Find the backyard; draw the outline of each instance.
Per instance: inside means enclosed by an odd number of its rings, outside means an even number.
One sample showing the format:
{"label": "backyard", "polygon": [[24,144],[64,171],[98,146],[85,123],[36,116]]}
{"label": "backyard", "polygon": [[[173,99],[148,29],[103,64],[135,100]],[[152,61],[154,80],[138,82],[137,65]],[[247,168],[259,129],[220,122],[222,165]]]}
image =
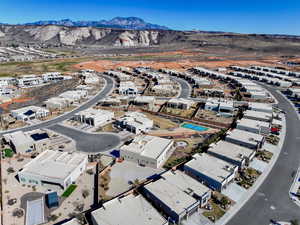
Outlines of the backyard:
{"label": "backyard", "polygon": [[196,138],[177,139],[175,140],[176,144],[176,148],[170,157],[165,164],[164,167],[165,168],[169,169],[189,159],[194,149],[195,149],[198,147],[199,143],[202,143],[204,139],[202,136],[200,136]]}

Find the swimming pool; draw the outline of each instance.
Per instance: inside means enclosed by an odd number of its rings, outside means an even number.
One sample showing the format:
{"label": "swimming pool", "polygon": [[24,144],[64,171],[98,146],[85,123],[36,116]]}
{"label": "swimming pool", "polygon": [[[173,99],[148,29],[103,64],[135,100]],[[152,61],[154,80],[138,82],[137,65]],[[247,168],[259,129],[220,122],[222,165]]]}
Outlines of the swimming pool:
{"label": "swimming pool", "polygon": [[208,130],[208,128],[200,126],[201,125],[197,125],[188,123],[185,123],[181,125],[181,127],[190,129],[198,131],[204,131]]}

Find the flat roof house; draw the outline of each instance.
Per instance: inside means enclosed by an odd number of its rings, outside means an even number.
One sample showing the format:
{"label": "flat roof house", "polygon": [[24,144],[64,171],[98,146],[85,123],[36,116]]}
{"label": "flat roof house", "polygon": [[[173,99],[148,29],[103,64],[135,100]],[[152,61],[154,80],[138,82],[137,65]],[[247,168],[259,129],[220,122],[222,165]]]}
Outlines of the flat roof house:
{"label": "flat roof house", "polygon": [[252,99],[269,99],[270,97],[266,91],[251,91],[253,90],[249,91],[250,95]]}
{"label": "flat roof house", "polygon": [[265,140],[264,136],[259,134],[254,133],[245,131],[243,130],[235,129],[231,131],[229,131],[227,132],[225,140],[226,141],[239,145],[252,149],[256,150],[261,148]]}
{"label": "flat roof house", "polygon": [[164,225],[168,223],[149,202],[140,195],[136,196],[132,194],[127,196],[123,197],[116,198],[105,203],[104,203],[102,207],[96,210],[91,213],[92,220],[92,224],[95,225],[135,225],[133,224],[142,225]]}
{"label": "flat roof house", "polygon": [[43,82],[42,78],[41,77],[37,77],[37,76],[33,74],[31,75],[24,75],[20,77],[17,81],[18,86],[22,88],[35,86],[38,85],[42,84]]}
{"label": "flat roof house", "polygon": [[121,128],[126,129],[126,130],[136,134],[145,133],[151,129],[152,129],[153,125],[153,120],[150,119],[142,113],[138,112],[128,112],[123,116],[121,117],[116,119],[116,125]]}
{"label": "flat roof house", "polygon": [[99,105],[106,106],[119,106],[121,105],[121,101],[120,98],[107,97],[103,99],[98,102]]}
{"label": "flat roof house", "polygon": [[207,86],[212,85],[212,82],[206,78],[198,77],[199,76],[194,76],[190,79],[192,79],[193,83],[197,85],[198,86]]}
{"label": "flat roof house", "polygon": [[193,104],[194,106],[194,101],[182,98],[174,98],[170,99],[167,103],[167,107],[174,108],[176,108],[186,110],[190,109]]}
{"label": "flat roof house", "polygon": [[28,106],[26,107],[14,110],[11,111],[11,114],[15,119],[20,120],[26,121],[35,119],[42,118],[48,116],[50,112],[49,111],[48,109],[36,106]]}
{"label": "flat roof house", "polygon": [[0,87],[4,87],[12,85],[15,85],[17,82],[16,78],[10,77],[1,77],[0,80]]}
{"label": "flat roof house", "polygon": [[65,76],[63,75],[59,72],[50,72],[42,74],[42,79],[46,82],[55,82],[63,80],[67,80],[72,79],[72,76]]}
{"label": "flat roof house", "polygon": [[121,82],[119,87],[118,90],[118,91],[120,95],[135,96],[138,94],[138,89],[134,83],[130,81],[125,81],[127,82]]}
{"label": "flat roof house", "polygon": [[212,98],[208,98],[205,104],[205,108],[204,109],[206,110],[218,112],[219,108],[219,101],[217,100]]}
{"label": "flat roof house", "polygon": [[7,144],[8,142],[9,144],[13,150],[17,153],[23,153],[23,154],[32,149],[33,149],[33,145],[34,143],[33,139],[29,136],[24,134],[25,133],[21,131],[17,131],[15,132],[2,135],[5,140]]}
{"label": "flat roof house", "polygon": [[24,133],[23,131],[17,131],[12,133],[4,134],[3,137],[6,143],[8,143],[15,152],[17,153],[26,154],[24,153],[35,151],[40,152],[47,149],[49,146],[49,141],[50,139],[48,133],[45,132],[41,130],[32,130],[34,131],[29,131]]}
{"label": "flat roof house", "polygon": [[114,112],[105,110],[93,109],[94,108],[89,108],[87,109],[79,112],[74,116],[74,120],[80,121],[81,123],[85,123],[90,125],[93,126],[97,127],[111,120],[114,116]]}
{"label": "flat roof house", "polygon": [[184,171],[188,174],[201,182],[203,182],[209,187],[213,189],[221,192],[230,182],[232,182],[235,177],[238,170],[238,166],[232,164],[220,159],[214,157],[208,154],[204,153],[202,154],[195,154],[192,160],[188,162],[184,165]]}
{"label": "flat roof house", "polygon": [[153,96],[137,96],[133,101],[135,105],[154,105],[155,99],[155,97]]}
{"label": "flat roof house", "polygon": [[143,187],[142,192],[145,197],[157,208],[161,210],[168,216],[168,220],[178,224],[184,219],[196,212],[200,206],[200,202],[196,199],[186,193],[176,186],[168,182],[164,179],[160,179],[148,184]]}
{"label": "flat roof house", "polygon": [[238,129],[254,133],[258,134],[262,134],[265,135],[269,134],[270,130],[270,123],[268,122],[259,121],[245,118],[241,118],[243,119],[237,121],[237,124],[236,129]]}
{"label": "flat roof house", "polygon": [[271,114],[273,113],[263,112],[256,111],[250,110],[246,110],[245,112],[244,110],[244,114],[243,118],[255,120],[259,121],[268,122],[272,122],[273,115]]}
{"label": "flat roof house", "polygon": [[66,99],[72,104],[73,102],[77,102],[81,100],[82,99],[86,98],[88,96],[88,92],[85,90],[72,90],[64,92],[58,96]]}
{"label": "flat roof house", "polygon": [[60,110],[65,108],[69,106],[70,106],[70,104],[68,100],[62,97],[53,97],[51,98],[50,98],[44,102],[47,108],[50,109],[55,110],[53,109],[58,109]]}
{"label": "flat roof house", "polygon": [[219,106],[218,114],[222,115],[223,116],[233,116],[235,109],[233,102],[234,101],[220,101]]}
{"label": "flat roof house", "polygon": [[120,156],[125,160],[138,163],[140,165],[148,167],[157,168],[161,167],[168,157],[169,157],[170,153],[173,149],[174,142],[171,140],[158,137],[142,135],[134,138],[134,140],[128,145],[123,145],[120,149]]}
{"label": "flat roof house", "polygon": [[64,189],[74,182],[85,171],[88,161],[88,156],[82,153],[70,152],[63,152],[50,150],[46,150],[38,155],[38,156],[25,165],[22,170],[18,172],[18,176],[21,183],[33,185],[48,185],[46,184],[56,185]]}
{"label": "flat roof house", "polygon": [[151,92],[152,91],[158,94],[163,95],[169,96],[173,95],[177,93],[177,87],[176,89],[175,85],[167,84],[163,84],[159,85],[156,85],[151,88]]}
{"label": "flat roof house", "polygon": [[287,94],[292,97],[298,99],[300,99],[300,88],[288,88],[287,90]]}
{"label": "flat roof house", "polygon": [[181,171],[177,170],[178,171],[169,171],[161,175],[162,179],[174,186],[175,186],[187,194],[197,199],[200,203],[200,207],[204,207],[208,202],[208,201],[211,197],[211,191],[209,188],[193,178]]}
{"label": "flat roof house", "polygon": [[220,141],[215,144],[211,145],[208,150],[208,154],[209,154],[217,158],[221,159],[230,163],[236,165],[240,168],[243,168],[244,166],[248,166],[250,161],[255,157],[256,151],[243,146],[238,145],[228,142],[224,141]]}
{"label": "flat roof house", "polygon": [[248,109],[255,111],[263,112],[272,113],[273,111],[273,109],[271,105],[270,104],[262,103],[253,102],[249,102],[248,105]]}

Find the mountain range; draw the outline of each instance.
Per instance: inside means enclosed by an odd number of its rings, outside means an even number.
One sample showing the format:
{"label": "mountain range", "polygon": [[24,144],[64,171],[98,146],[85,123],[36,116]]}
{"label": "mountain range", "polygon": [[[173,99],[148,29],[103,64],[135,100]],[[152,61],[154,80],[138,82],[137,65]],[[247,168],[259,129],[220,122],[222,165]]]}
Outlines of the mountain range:
{"label": "mountain range", "polygon": [[150,23],[146,22],[142,19],[137,17],[116,17],[110,20],[90,21],[73,21],[69,19],[57,20],[38,21],[22,24],[23,25],[35,25],[39,26],[52,25],[66,26],[73,27],[87,27],[108,28],[124,29],[139,30],[170,30],[168,27]]}

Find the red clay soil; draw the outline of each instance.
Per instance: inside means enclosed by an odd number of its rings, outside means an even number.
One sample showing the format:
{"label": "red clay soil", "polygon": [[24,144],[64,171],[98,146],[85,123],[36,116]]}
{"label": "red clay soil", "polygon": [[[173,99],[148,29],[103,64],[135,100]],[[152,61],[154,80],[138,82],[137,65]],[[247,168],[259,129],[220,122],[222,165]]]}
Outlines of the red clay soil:
{"label": "red clay soil", "polygon": [[30,101],[34,98],[18,98],[16,99],[12,99],[11,101],[1,104],[0,105],[1,108],[5,110],[7,110],[9,106],[10,105],[14,103],[17,103]]}
{"label": "red clay soil", "polygon": [[265,62],[253,60],[243,60],[239,61],[233,60],[211,61],[201,61],[185,60],[181,60],[169,62],[143,61],[122,61],[104,60],[94,61],[82,62],[73,66],[77,69],[91,69],[100,72],[102,72],[120,67],[127,67],[132,68],[141,66],[148,67],[155,69],[163,68],[174,69],[181,71],[185,70],[192,67],[199,66],[208,67],[206,68],[226,67],[230,65],[238,65],[242,66],[257,65],[261,65],[268,66],[276,61],[272,59],[264,60]]}

